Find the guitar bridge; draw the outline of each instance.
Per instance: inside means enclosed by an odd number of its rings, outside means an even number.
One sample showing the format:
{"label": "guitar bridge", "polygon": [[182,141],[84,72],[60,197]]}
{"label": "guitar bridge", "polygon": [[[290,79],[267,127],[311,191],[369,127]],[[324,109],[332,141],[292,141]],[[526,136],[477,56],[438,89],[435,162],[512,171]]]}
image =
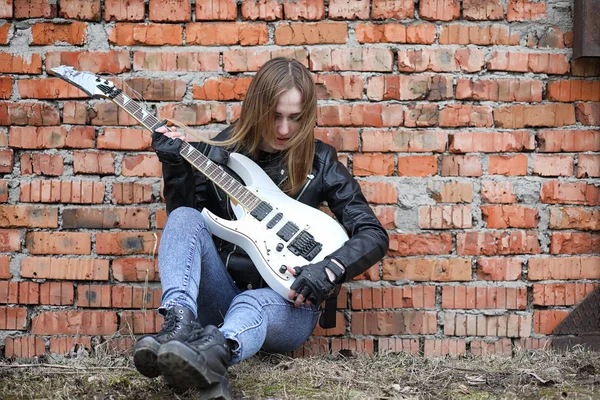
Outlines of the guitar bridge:
{"label": "guitar bridge", "polygon": [[311,262],[322,249],[322,244],[315,241],[313,236],[306,231],[302,231],[288,246],[288,249],[294,254],[302,257]]}

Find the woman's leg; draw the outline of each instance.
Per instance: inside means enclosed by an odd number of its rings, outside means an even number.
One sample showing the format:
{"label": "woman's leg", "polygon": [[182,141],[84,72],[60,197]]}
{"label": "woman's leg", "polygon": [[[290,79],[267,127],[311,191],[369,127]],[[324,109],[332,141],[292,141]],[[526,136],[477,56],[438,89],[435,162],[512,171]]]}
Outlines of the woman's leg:
{"label": "woman's leg", "polygon": [[291,303],[269,288],[253,290],[248,290],[235,297],[226,315],[224,324],[220,329],[225,338],[235,343],[230,363],[234,364],[255,354],[262,348],[269,351],[280,352],[292,351],[301,345],[310,335],[313,331],[319,315],[319,309],[315,306],[306,307],[304,306],[296,307]]}

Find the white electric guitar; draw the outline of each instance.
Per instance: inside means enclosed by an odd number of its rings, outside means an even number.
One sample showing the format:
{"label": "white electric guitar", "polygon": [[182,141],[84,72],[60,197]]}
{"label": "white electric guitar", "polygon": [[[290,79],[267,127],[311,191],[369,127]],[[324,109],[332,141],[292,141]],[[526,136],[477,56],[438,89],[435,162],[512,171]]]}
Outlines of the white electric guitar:
{"label": "white electric guitar", "polygon": [[[184,141],[180,150],[181,156],[218,186],[228,195],[237,220],[232,221],[220,218],[205,208],[202,213],[212,234],[231,243],[238,245],[247,252],[262,277],[270,287],[286,299],[291,285],[295,278],[287,270],[286,266],[295,267],[317,262],[341,247],[348,239],[347,233],[339,223],[323,212],[291,198],[281,191],[261,168],[248,158],[238,153],[231,153],[227,165],[244,181],[245,186],[241,184],[223,169],[190,144]],[[69,83],[79,88],[92,97],[109,99],[123,109],[144,127],[150,131],[162,122],[145,110],[135,101],[126,95],[111,82],[88,72],[80,72],[69,66],[60,66],[51,69],[53,73]]]}

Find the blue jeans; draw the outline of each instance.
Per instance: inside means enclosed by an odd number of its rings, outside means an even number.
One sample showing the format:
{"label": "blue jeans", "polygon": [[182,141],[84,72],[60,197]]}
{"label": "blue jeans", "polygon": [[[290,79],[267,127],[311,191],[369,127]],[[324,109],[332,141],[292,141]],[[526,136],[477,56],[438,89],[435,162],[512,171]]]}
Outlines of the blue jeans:
{"label": "blue jeans", "polygon": [[269,288],[256,289],[241,291],[235,284],[225,267],[219,256],[201,213],[194,208],[180,207],[170,213],[161,238],[158,259],[162,291],[160,312],[177,305],[186,307],[193,311],[202,325],[217,325],[225,337],[237,343],[234,350],[231,365],[255,354],[261,349],[274,352],[285,352],[292,351],[301,345],[311,334],[316,324],[319,314],[318,306],[297,307]]}

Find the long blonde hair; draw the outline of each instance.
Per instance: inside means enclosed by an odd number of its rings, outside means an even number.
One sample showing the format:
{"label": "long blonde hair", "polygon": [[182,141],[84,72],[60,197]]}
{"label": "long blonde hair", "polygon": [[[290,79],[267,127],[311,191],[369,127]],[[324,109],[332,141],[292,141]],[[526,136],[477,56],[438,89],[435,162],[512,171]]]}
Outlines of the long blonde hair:
{"label": "long blonde hair", "polygon": [[221,146],[232,146],[234,151],[243,150],[256,160],[261,142],[265,140],[267,144],[274,145],[276,138],[276,110],[279,98],[285,91],[296,88],[302,93],[302,101],[297,133],[289,140],[288,147],[284,152],[283,159],[288,171],[288,179],[283,182],[281,189],[289,195],[293,195],[297,193],[306,181],[312,169],[314,154],[314,129],[316,121],[317,107],[317,97],[315,85],[310,72],[299,62],[293,59],[277,57],[265,63],[259,70],[251,82],[243,102],[239,119],[232,129],[229,139],[219,142],[207,140],[210,144]]}

